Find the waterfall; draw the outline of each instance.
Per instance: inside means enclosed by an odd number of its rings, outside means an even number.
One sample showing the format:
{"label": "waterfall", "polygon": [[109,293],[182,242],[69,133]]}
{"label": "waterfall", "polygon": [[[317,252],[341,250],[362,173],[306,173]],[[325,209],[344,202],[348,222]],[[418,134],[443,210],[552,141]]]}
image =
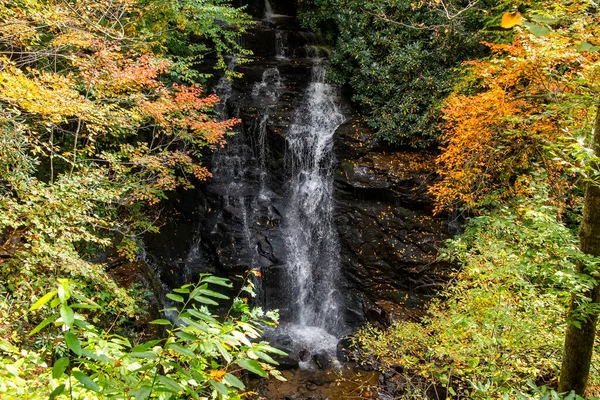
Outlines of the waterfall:
{"label": "waterfall", "polygon": [[276,58],[282,60],[287,59],[287,54],[289,50],[288,47],[288,43],[287,32],[278,30],[275,33],[275,48]]}
{"label": "waterfall", "polygon": [[270,4],[269,0],[265,0],[265,13],[264,18],[267,20],[271,20],[275,14],[273,11],[273,9],[271,3]]}
{"label": "waterfall", "polygon": [[260,112],[260,117],[258,118],[256,151],[259,161],[259,178],[260,182],[259,197],[262,200],[267,200],[267,194],[266,183],[268,172],[266,168],[267,146],[266,140],[267,132],[267,127],[272,107],[279,99],[282,87],[280,73],[277,68],[268,68],[263,72],[261,82],[256,83],[253,87],[252,92],[252,96],[254,100],[264,105]]}
{"label": "waterfall", "polygon": [[333,219],[334,205],[333,191],[334,173],[333,134],[346,118],[341,108],[339,88],[326,82],[322,46],[315,35],[299,29],[288,16],[275,14],[269,1],[265,0],[265,19],[256,30],[258,34],[250,43],[258,45],[259,38],[272,35],[262,42],[276,48],[258,48],[259,53],[250,65],[232,60],[228,70],[244,73],[246,78],[234,82],[223,76],[212,89],[222,100],[217,109],[221,118],[239,117],[243,121],[225,147],[216,150],[211,161],[213,177],[207,185],[197,243],[188,253],[186,266],[217,271],[222,269],[233,275],[249,269],[261,270],[261,277],[253,280],[258,297],[255,302],[267,309],[281,309],[281,327],[267,332],[276,345],[293,354],[325,355],[328,359],[335,359],[338,340],[347,331],[344,319],[345,306],[341,292],[343,278],[340,269],[339,243]]}
{"label": "waterfall", "polygon": [[285,291],[289,300],[289,314],[295,317],[285,329],[299,346],[309,350],[312,354],[324,350],[331,358],[335,358],[336,338],[344,332],[342,301],[338,285],[340,281],[339,243],[333,221],[333,187],[334,159],[332,151],[334,131],[346,120],[340,108],[337,88],[325,82],[325,67],[317,60],[312,68],[311,79],[303,100],[296,110],[294,120],[287,135],[287,162],[290,172],[287,207],[284,217],[285,222],[284,233],[287,256]]}

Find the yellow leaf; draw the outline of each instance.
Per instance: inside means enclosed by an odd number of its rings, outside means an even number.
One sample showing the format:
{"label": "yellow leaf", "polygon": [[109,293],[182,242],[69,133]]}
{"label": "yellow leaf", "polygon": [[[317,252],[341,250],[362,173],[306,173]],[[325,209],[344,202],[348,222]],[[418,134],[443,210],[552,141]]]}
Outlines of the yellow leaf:
{"label": "yellow leaf", "polygon": [[210,379],[212,379],[218,382],[221,382],[223,378],[226,373],[226,371],[224,370],[218,369],[220,370],[211,370],[210,375]]}
{"label": "yellow leaf", "polygon": [[518,12],[507,12],[503,14],[500,25],[502,28],[509,29],[522,24],[522,17],[520,13]]}

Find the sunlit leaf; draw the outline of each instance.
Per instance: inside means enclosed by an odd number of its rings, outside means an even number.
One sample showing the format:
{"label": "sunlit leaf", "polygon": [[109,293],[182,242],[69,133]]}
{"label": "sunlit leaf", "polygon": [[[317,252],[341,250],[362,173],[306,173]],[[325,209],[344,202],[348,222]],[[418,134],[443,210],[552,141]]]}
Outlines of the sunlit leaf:
{"label": "sunlit leaf", "polygon": [[170,321],[166,319],[158,319],[151,321],[150,324],[161,325],[172,325],[171,321]]}
{"label": "sunlit leaf", "polygon": [[67,357],[62,357],[55,361],[53,366],[52,369],[52,376],[55,380],[56,379],[60,378],[65,371],[69,364],[69,358]]}
{"label": "sunlit leaf", "polygon": [[57,398],[56,397],[60,395],[64,392],[65,386],[65,384],[61,384],[54,389],[49,396],[49,400],[53,400]]}
{"label": "sunlit leaf", "polygon": [[96,392],[100,392],[100,387],[89,377],[80,371],[73,371],[72,374],[84,387],[88,389]]}
{"label": "sunlit leaf", "polygon": [[265,378],[268,376],[267,373],[257,361],[245,358],[241,358],[234,362],[243,368],[259,376]]}
{"label": "sunlit leaf", "polygon": [[46,294],[39,299],[31,306],[29,310],[32,311],[37,309],[41,307],[54,297],[58,292],[56,290]]}
{"label": "sunlit leaf", "polygon": [[76,335],[69,331],[68,331],[64,333],[64,336],[65,342],[68,348],[78,355],[81,356],[82,352],[82,348],[79,340]]}
{"label": "sunlit leaf", "polygon": [[49,324],[53,322],[59,318],[59,314],[55,314],[45,319],[32,330],[28,335],[29,336],[33,335],[41,330]]}
{"label": "sunlit leaf", "polygon": [[241,380],[234,375],[228,373],[227,372],[223,378],[223,382],[239,389],[243,389],[246,387],[245,386]]}
{"label": "sunlit leaf", "polygon": [[600,48],[591,44],[587,42],[582,42],[578,44],[575,47],[578,52],[597,52]]}
{"label": "sunlit leaf", "polygon": [[509,29],[522,24],[522,17],[520,13],[518,12],[507,12],[503,14],[500,25],[502,28]]}

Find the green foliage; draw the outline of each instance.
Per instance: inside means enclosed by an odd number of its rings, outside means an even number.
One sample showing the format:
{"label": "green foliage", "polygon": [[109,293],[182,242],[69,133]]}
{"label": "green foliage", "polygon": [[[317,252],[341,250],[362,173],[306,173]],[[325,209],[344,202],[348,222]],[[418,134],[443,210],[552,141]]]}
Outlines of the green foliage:
{"label": "green foliage", "polygon": [[[227,296],[209,289],[210,285],[231,288],[228,280],[204,274],[197,284],[186,284],[168,296],[181,305],[181,309],[171,309],[166,311],[177,311],[175,322],[161,318],[151,323],[166,327],[166,337],[133,345],[129,338],[100,329],[87,321],[86,314],[102,307],[78,293],[79,285],[61,278],[57,289],[46,294],[30,307],[31,312],[48,306],[52,314],[30,332],[29,336],[50,330],[52,340],[38,352],[17,348],[4,339],[0,339],[0,397],[7,399],[38,399],[44,397],[54,398],[93,399],[111,398],[120,399],[136,399],[157,398],[164,399],[191,398],[239,399],[247,388],[241,379],[243,370],[265,377],[283,378],[273,366],[277,364],[270,354],[286,354],[260,341],[260,324],[276,324],[278,315],[273,312],[264,314],[260,308],[251,308],[239,297],[234,299],[232,308],[223,321],[209,311],[206,305],[217,304],[217,300],[228,300]],[[250,285],[242,290],[252,291]]]}
{"label": "green foliage", "polygon": [[[225,53],[242,56],[248,53],[239,46],[239,37],[250,23],[250,18],[225,0],[176,1],[142,0],[22,1],[0,2],[0,202],[0,293],[6,300],[0,320],[0,330],[23,332],[29,327],[25,311],[30,300],[56,284],[58,277],[66,277],[88,288],[86,295],[102,306],[111,321],[119,316],[133,318],[142,307],[143,299],[136,299],[114,282],[107,272],[107,260],[114,264],[135,260],[140,249],[142,234],[157,230],[155,205],[176,187],[190,188],[192,180],[206,180],[210,175],[200,158],[205,151],[224,144],[224,137],[237,120],[215,121],[213,107],[219,100],[214,96],[206,96],[198,84],[203,79],[194,68],[208,56],[220,67]],[[15,335],[12,344],[18,344],[24,335]]]}
{"label": "green foliage", "polygon": [[488,17],[485,8],[489,2],[482,1],[471,8],[468,2],[454,1],[445,3],[448,15],[440,2],[329,0],[316,0],[308,3],[303,2],[302,18],[305,25],[316,30],[333,25],[332,39],[336,40],[331,60],[334,70],[332,74],[337,81],[349,83],[353,91],[353,100],[359,105],[362,115],[380,138],[392,143],[422,147],[436,143],[440,137],[441,102],[451,91],[458,78],[457,69],[462,61],[485,54],[485,48],[479,43],[484,36],[479,32]]}
{"label": "green foliage", "polygon": [[577,237],[566,227],[559,222],[557,210],[548,205],[547,188],[533,184],[529,197],[518,198],[490,213],[470,220],[464,235],[450,242],[444,257],[461,263],[463,269],[441,297],[429,306],[429,315],[421,322],[396,322],[385,332],[369,327],[358,333],[357,342],[359,355],[385,367],[398,365],[438,387],[450,387],[462,396],[475,399],[516,398],[518,392],[529,393],[526,398],[555,398],[551,392],[538,396],[528,384],[528,380],[552,385],[558,373],[565,326],[565,310],[573,292],[582,301],[583,319],[590,308],[585,297],[595,281],[575,272],[575,263],[585,263],[596,270],[598,261],[582,254],[577,247]]}

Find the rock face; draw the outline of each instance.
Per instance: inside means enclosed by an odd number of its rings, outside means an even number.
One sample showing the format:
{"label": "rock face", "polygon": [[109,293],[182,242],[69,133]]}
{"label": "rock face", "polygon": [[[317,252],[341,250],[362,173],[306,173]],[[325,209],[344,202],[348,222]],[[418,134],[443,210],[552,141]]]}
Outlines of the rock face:
{"label": "rock face", "polygon": [[352,120],[341,126],[336,133],[336,153],[338,160],[336,179],[336,224],[340,239],[342,255],[342,267],[350,285],[365,294],[365,313],[368,320],[385,324],[392,318],[410,317],[413,310],[419,308],[423,300],[434,292],[448,271],[448,265],[436,261],[438,250],[449,236],[446,217],[434,217],[432,209],[433,202],[427,188],[434,180],[434,154],[425,152],[405,151],[383,147],[374,142],[372,132],[357,120]]}
{"label": "rock face", "polygon": [[[175,193],[167,203],[162,214],[164,225],[159,235],[148,235],[146,242],[149,255],[167,289],[196,280],[199,273],[209,272],[233,278],[251,268],[261,269],[262,278],[255,281],[260,303],[269,308],[280,308],[283,314],[294,311],[282,282],[286,280],[287,255],[286,244],[286,213],[289,207],[290,177],[294,172],[286,137],[297,116],[316,65],[328,56],[328,50],[313,33],[300,29],[295,18],[296,2],[271,1],[269,14],[264,0],[236,2],[247,4],[249,12],[259,19],[244,39],[244,44],[255,53],[248,63],[240,64],[234,59],[229,59],[229,68],[244,75],[232,81],[217,77],[213,83],[213,90],[222,100],[219,110],[221,117],[239,117],[242,122],[224,149],[217,149],[207,163],[214,177],[191,191]],[[398,302],[410,309],[419,305],[423,296],[432,293],[444,269],[435,260],[437,249],[447,237],[445,219],[433,218],[427,188],[432,180],[432,154],[392,151],[372,143],[372,133],[355,121],[349,121],[338,128],[334,136],[335,170],[333,223],[337,231],[342,273],[339,284],[344,300],[344,319],[349,327],[356,328],[367,319],[385,324],[399,312]],[[338,98],[345,115],[351,116],[349,101]]]}

